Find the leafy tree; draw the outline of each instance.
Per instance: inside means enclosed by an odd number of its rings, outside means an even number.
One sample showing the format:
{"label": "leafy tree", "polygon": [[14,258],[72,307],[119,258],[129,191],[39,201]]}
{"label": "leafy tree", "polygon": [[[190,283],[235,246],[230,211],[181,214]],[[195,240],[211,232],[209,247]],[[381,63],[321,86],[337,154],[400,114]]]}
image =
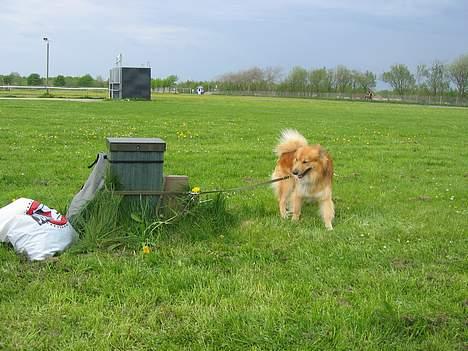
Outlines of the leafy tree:
{"label": "leafy tree", "polygon": [[89,87],[93,86],[94,82],[94,80],[90,74],[86,74],[86,75],[80,77],[78,81],[78,85],[81,87]]}
{"label": "leafy tree", "polygon": [[64,87],[66,85],[65,78],[63,75],[58,75],[54,80],[54,86],[60,87]]}
{"label": "leafy tree", "polygon": [[165,78],[165,87],[173,87],[177,81],[178,79],[179,78],[175,75],[171,75]]}
{"label": "leafy tree", "polygon": [[18,72],[11,72],[10,74],[3,77],[3,81],[5,85],[23,85],[24,83],[23,79]]}
{"label": "leafy tree", "polygon": [[324,67],[325,68],[316,69],[309,71],[308,76],[309,83],[312,91],[317,93],[322,92],[326,92],[327,90],[328,72],[326,68]]}
{"label": "leafy tree", "polygon": [[40,75],[36,73],[31,73],[27,78],[27,84],[30,86],[38,86],[43,85],[43,80],[40,76]]}
{"label": "leafy tree", "polygon": [[152,89],[161,88],[163,87],[163,83],[162,79],[158,78],[155,78],[151,80],[151,85]]}
{"label": "leafy tree", "polygon": [[383,81],[391,85],[394,91],[401,96],[402,96],[406,93],[410,92],[413,88],[415,84],[415,78],[411,73],[406,65],[402,64],[397,64],[390,67],[390,71],[384,72],[382,77]]}
{"label": "leafy tree", "polygon": [[297,66],[295,68],[294,66],[286,79],[286,83],[289,88],[290,91],[300,92],[304,92],[307,90],[308,82],[308,74],[307,70],[301,67]]}
{"label": "leafy tree", "polygon": [[155,78],[151,80],[151,83],[152,89],[161,88],[166,88],[173,87],[175,86],[178,79],[179,78],[175,75],[171,75],[165,78]]}
{"label": "leafy tree", "polygon": [[98,75],[95,80],[95,85],[98,87],[107,87],[108,85],[108,81],[103,79],[102,76]]}
{"label": "leafy tree", "polygon": [[376,75],[373,73],[369,71],[364,72],[364,73],[357,71],[353,71],[353,76],[352,74],[353,82],[353,90],[358,90],[363,92],[367,92],[375,88],[376,84]]}
{"label": "leafy tree", "polygon": [[79,81],[80,77],[66,76],[65,77],[65,86],[68,87],[79,87]]}
{"label": "leafy tree", "polygon": [[458,94],[460,97],[464,97],[468,89],[468,53],[456,58],[452,64],[450,64],[448,69],[451,80],[453,81],[457,88]]}
{"label": "leafy tree", "polygon": [[7,75],[2,75],[0,76],[1,80],[1,84],[4,85],[11,85],[11,80],[9,76]]}

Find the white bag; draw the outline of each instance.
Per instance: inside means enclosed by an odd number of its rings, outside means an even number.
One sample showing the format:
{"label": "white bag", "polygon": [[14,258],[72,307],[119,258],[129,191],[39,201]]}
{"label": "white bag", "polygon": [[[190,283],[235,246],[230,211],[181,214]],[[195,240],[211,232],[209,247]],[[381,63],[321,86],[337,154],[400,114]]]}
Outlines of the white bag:
{"label": "white bag", "polygon": [[21,198],[0,209],[0,242],[8,242],[12,244],[16,252],[26,254],[30,260],[42,260],[58,253],[62,252],[72,244],[77,238],[77,234],[66,218],[56,211],[36,201],[29,199]]}

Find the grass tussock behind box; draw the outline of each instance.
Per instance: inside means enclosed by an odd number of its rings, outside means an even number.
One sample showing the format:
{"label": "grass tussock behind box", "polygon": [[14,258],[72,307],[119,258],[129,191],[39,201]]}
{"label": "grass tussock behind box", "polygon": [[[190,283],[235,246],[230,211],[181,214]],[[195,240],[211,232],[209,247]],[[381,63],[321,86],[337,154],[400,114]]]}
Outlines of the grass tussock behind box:
{"label": "grass tussock behind box", "polygon": [[334,199],[336,210],[333,233],[324,230],[315,204],[305,204],[300,222],[281,221],[273,193],[269,187],[229,195],[196,208],[194,215],[149,236],[142,214],[131,211],[127,227],[112,206],[118,207],[118,197],[93,205],[100,216],[91,216],[80,224],[85,233],[80,244],[53,261],[29,264],[7,247],[0,245],[0,348],[13,349],[108,349],[274,350],[283,349],[327,350],[460,350],[465,347],[466,299],[467,149],[468,113],[466,109],[288,99],[206,96],[162,96],[150,102],[106,101],[91,103],[56,101],[0,101],[0,205],[24,195],[63,211],[89,174],[86,167],[105,146],[105,137],[159,137],[167,141],[164,174],[188,174],[192,185],[205,190],[250,184],[269,179],[276,161],[272,150],[283,128],[296,128],[312,142],[324,145],[334,159]]}

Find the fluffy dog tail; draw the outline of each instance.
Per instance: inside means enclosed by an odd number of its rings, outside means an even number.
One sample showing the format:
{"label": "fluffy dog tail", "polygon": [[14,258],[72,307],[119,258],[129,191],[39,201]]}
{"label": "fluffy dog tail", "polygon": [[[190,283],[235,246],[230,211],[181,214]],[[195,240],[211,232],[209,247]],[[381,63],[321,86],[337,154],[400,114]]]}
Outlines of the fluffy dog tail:
{"label": "fluffy dog tail", "polygon": [[296,130],[291,129],[283,130],[280,136],[278,144],[274,150],[278,157],[285,153],[292,152],[296,150],[301,147],[308,145],[308,142],[303,135]]}

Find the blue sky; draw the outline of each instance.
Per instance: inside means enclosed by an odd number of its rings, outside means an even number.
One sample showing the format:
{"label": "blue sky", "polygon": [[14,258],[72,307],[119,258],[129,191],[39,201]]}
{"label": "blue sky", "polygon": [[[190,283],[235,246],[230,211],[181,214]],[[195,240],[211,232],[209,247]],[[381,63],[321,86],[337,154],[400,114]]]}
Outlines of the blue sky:
{"label": "blue sky", "polygon": [[130,1],[104,0],[0,0],[0,18],[2,37],[0,47],[0,74],[15,72],[25,75],[35,72],[45,76],[46,50],[42,37],[47,36],[50,40],[50,75],[82,75],[88,73],[106,78],[119,53],[123,54],[123,64],[127,66],[151,65],[153,78],[176,74],[180,79],[205,80],[213,79],[224,73],[246,69],[253,66],[266,67],[282,67],[286,74],[295,64],[306,68],[331,67],[341,64],[353,69],[364,70],[368,69],[379,75],[393,64],[405,62],[412,70],[420,63],[430,64],[436,59],[447,62],[468,51],[468,0],[353,0],[345,1],[331,0],[323,1],[313,0],[187,1],[134,0]]}

